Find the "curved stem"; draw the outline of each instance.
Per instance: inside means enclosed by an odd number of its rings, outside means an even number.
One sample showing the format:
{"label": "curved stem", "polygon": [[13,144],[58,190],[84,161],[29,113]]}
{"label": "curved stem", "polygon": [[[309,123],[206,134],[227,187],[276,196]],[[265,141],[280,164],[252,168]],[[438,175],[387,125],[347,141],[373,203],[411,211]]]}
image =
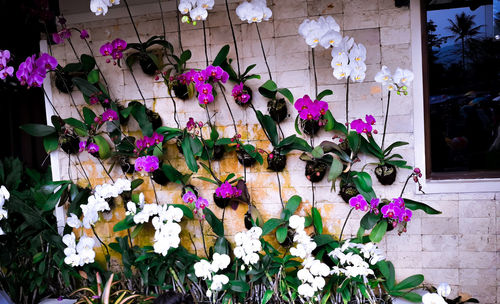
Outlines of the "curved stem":
{"label": "curved stem", "polygon": [[158,206],[159,204],[159,202],[156,190],[154,183],[154,181],[151,174],[149,175],[152,187],[154,192],[156,203]]}
{"label": "curved stem", "polygon": [[316,49],[312,48],[312,56],[313,72],[314,76],[315,90],[315,96],[318,96],[318,85],[317,74],[315,60],[315,50]]}
{"label": "curved stem", "polygon": [[62,118],[53,104],[45,90],[43,86],[42,87],[42,91],[43,91],[46,98],[49,103],[54,111],[56,115],[62,119]]}
{"label": "curved stem", "polygon": [[204,45],[204,49],[206,62],[206,66],[210,65],[209,64],[208,54],[207,45],[207,41],[206,28],[205,21],[202,21],[203,29]]}
{"label": "curved stem", "polygon": [[[62,82],[67,90],[73,105],[75,108],[75,109],[82,120],[82,121],[86,121],[85,120],[83,116],[78,109],[78,108],[74,99],[72,95],[72,92],[67,85],[65,80],[63,78]],[[53,70],[62,78],[63,76],[57,68],[56,70]]]}
{"label": "curved stem", "polygon": [[131,13],[127,0],[124,0],[125,5],[130,19],[137,37],[138,39],[138,41],[141,46],[142,51],[145,52],[144,46],[142,44],[142,40],[141,42],[140,36],[137,29]]}
{"label": "curved stem", "polygon": [[174,109],[174,120],[176,123],[178,129],[180,129],[180,124],[178,120],[177,113],[177,109],[176,102],[172,95],[170,93],[169,95],[173,103]]}
{"label": "curved stem", "polygon": [[83,173],[85,176],[85,177],[87,180],[91,188],[92,188],[92,185],[88,176],[86,172],[84,167],[83,166],[78,154],[77,152],[76,156],[79,163],[83,171]]}
{"label": "curved stem", "polygon": [[142,99],[143,99],[144,105],[146,108],[147,109],[146,101],[144,96],[141,90],[137,80],[133,71],[131,67],[129,67],[129,70],[131,74],[135,84],[140,94]]}
{"label": "curved stem", "polygon": [[228,109],[233,123],[234,131],[235,129],[235,134],[238,134],[237,128],[233,114],[224,91],[224,88],[220,82],[219,83],[220,89]]}
{"label": "curved stem", "polygon": [[77,53],[71,40],[71,38],[68,38],[68,43],[69,43],[72,50],[75,56],[79,63],[81,63],[80,59]]}
{"label": "curved stem", "polygon": [[226,10],[230,25],[235,48],[236,57],[237,61],[238,77],[238,78],[241,76],[240,65],[238,49],[233,25],[228,4],[228,1],[226,0],[225,1]]}
{"label": "curved stem", "polygon": [[402,197],[404,192],[409,180],[413,175],[414,174],[410,174],[406,180],[401,192],[399,197]]}
{"label": "curved stem", "polygon": [[284,207],[284,205],[282,196],[282,192],[280,179],[279,174],[280,173],[276,172],[276,176],[278,181],[278,187],[280,200],[282,207],[283,209]]}
{"label": "curved stem", "polygon": [[160,10],[162,25],[163,33],[163,37],[165,41],[166,39],[166,31],[164,18],[163,13],[161,2],[161,0],[158,0],[158,2]]}
{"label": "curved stem", "polygon": [[[107,255],[107,257],[109,257],[110,255],[108,247],[101,239],[97,233],[95,229],[94,225],[91,225],[91,228],[94,234],[98,240],[105,248]],[[108,258],[107,258],[106,259],[108,262],[108,266],[109,264]]]}
{"label": "curved stem", "polygon": [[272,76],[270,68],[268,64],[267,58],[265,52],[262,40],[260,32],[258,25],[258,23],[255,23],[257,32],[258,34],[259,39],[261,48],[263,55],[266,67],[267,67],[268,72],[270,80],[272,80]]}
{"label": "curved stem", "polygon": [[177,27],[177,32],[178,34],[179,46],[182,54],[183,51],[182,40],[181,34],[180,21],[180,13],[178,9],[179,3],[179,2],[180,1],[176,0],[176,9]]}
{"label": "curved stem", "polygon": [[388,91],[388,95],[386,111],[385,116],[384,127],[383,132],[382,143],[381,148],[383,152],[384,150],[384,145],[386,133],[387,121],[388,121],[389,111],[390,101],[391,91]]}
{"label": "curved stem", "polygon": [[106,173],[113,183],[114,183],[114,179],[111,176],[107,169],[104,165],[100,158],[98,157],[96,157]]}
{"label": "curved stem", "polygon": [[206,247],[205,238],[203,227],[203,225],[202,220],[199,220],[200,227],[201,231],[203,246],[205,254],[207,258],[209,257],[208,252]]}
{"label": "curved stem", "polygon": [[341,232],[339,236],[339,244],[342,240],[342,238],[345,227],[349,218],[351,214],[354,209],[355,208],[351,208],[351,209],[348,214],[346,218],[342,227]]}

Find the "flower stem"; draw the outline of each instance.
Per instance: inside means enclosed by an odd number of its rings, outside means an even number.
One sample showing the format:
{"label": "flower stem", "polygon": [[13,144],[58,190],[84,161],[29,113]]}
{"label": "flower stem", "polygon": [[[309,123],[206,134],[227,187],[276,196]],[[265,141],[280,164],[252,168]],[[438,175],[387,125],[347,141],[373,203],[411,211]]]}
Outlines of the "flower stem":
{"label": "flower stem", "polygon": [[313,72],[314,76],[315,90],[315,96],[318,96],[318,85],[317,74],[315,60],[315,50],[316,49],[312,48],[312,56]]}
{"label": "flower stem", "polygon": [[233,25],[228,4],[228,0],[225,0],[225,2],[226,10],[230,25],[235,48],[236,57],[237,61],[238,77],[238,78],[241,76],[240,65],[238,49]]}
{"label": "flower stem", "polygon": [[258,23],[255,23],[257,32],[259,39],[262,52],[264,59],[268,72],[270,80],[272,80],[272,76],[271,72],[267,59],[264,48],[260,32],[258,25]]}
{"label": "flower stem", "polygon": [[386,133],[387,121],[388,121],[389,111],[390,101],[391,91],[388,91],[387,107],[386,109],[384,125],[382,141],[382,143],[381,148],[383,152],[384,150],[384,145]]}
{"label": "flower stem", "polygon": [[206,257],[208,258],[209,256],[206,248],[205,237],[204,233],[202,220],[199,220],[200,227],[201,231],[203,246]]}
{"label": "flower stem", "polygon": [[410,174],[407,178],[401,192],[399,197],[402,197],[404,192],[409,180],[413,175],[414,174]]}
{"label": "flower stem", "polygon": [[108,247],[101,239],[97,233],[95,229],[94,225],[91,225],[91,228],[94,234],[98,240],[105,248],[107,255],[106,259],[107,261],[108,267],[109,265],[109,259],[110,255]]}
{"label": "flower stem", "polygon": [[163,34],[163,39],[166,40],[166,30],[164,18],[163,13],[161,2],[161,0],[158,0],[158,2],[160,10],[162,24]]}
{"label": "flower stem", "polygon": [[235,121],[231,108],[229,104],[226,96],[224,90],[224,88],[221,83],[219,83],[220,89],[228,109],[231,117],[232,119],[233,125],[235,132],[235,134],[239,134],[238,133]]}
{"label": "flower stem", "polygon": [[141,42],[140,36],[137,29],[131,13],[127,0],[124,0],[125,5],[130,19],[137,37],[138,39],[138,41],[143,52],[146,52],[143,45],[142,44],[142,40]]}
{"label": "flower stem", "polygon": [[207,45],[207,41],[206,28],[205,21],[202,21],[203,28],[204,44],[204,50],[206,62],[206,66],[210,65],[209,64],[208,54]]}
{"label": "flower stem", "polygon": [[56,115],[62,119],[62,118],[53,104],[45,90],[43,86],[42,85],[42,89],[46,98],[47,98],[47,100],[56,114]]}
{"label": "flower stem", "polygon": [[79,157],[78,153],[77,152],[76,156],[79,163],[83,171],[83,173],[89,184],[92,189],[92,185],[88,176],[84,167],[83,166],[83,165]]}
{"label": "flower stem", "polygon": [[178,0],[176,0],[176,9],[177,27],[177,32],[178,34],[179,46],[182,54],[183,50],[182,41],[181,32],[180,23],[181,25],[180,18],[180,13],[178,9],[179,4]]}
{"label": "flower stem", "polygon": [[347,131],[349,131],[349,122],[348,118],[349,106],[349,77],[347,77],[346,80],[346,110],[345,108],[346,125]]}
{"label": "flower stem", "polygon": [[[84,117],[82,115],[78,109],[78,108],[74,99],[72,95],[72,92],[67,85],[65,80],[63,79],[62,82],[63,83],[66,90],[67,90],[74,107],[75,107],[75,109],[82,120],[83,121],[85,121]],[[59,77],[63,78],[63,75],[62,74],[58,69],[53,70],[59,75]]]}
{"label": "flower stem", "polygon": [[278,182],[279,195],[281,204],[282,206],[283,209],[284,207],[284,202],[283,204],[282,194],[281,183],[279,175],[278,171],[277,173],[276,171],[276,175]]}
{"label": "flower stem", "polygon": [[178,129],[180,129],[180,124],[178,120],[177,113],[177,109],[176,102],[172,95],[170,94],[169,94],[171,99],[173,103],[174,109],[174,120],[176,123]]}
{"label": "flower stem", "polygon": [[342,240],[342,238],[345,227],[350,216],[352,212],[355,208],[351,208],[351,209],[348,214],[346,218],[342,227],[341,232],[339,236],[339,244]]}
{"label": "flower stem", "polygon": [[143,99],[144,105],[147,109],[146,101],[144,96],[141,90],[137,80],[134,73],[131,66],[130,68],[129,66],[129,70],[131,74],[135,84],[140,94],[142,99]]}
{"label": "flower stem", "polygon": [[69,43],[74,54],[79,63],[81,63],[80,59],[77,53],[71,40],[71,38],[68,38],[68,43]]}
{"label": "flower stem", "polygon": [[159,202],[156,190],[154,183],[154,181],[151,174],[149,175],[152,187],[154,192],[156,202],[159,206]]}
{"label": "flower stem", "polygon": [[114,179],[113,179],[105,166],[99,157],[96,157],[106,173],[113,183],[114,183]]}

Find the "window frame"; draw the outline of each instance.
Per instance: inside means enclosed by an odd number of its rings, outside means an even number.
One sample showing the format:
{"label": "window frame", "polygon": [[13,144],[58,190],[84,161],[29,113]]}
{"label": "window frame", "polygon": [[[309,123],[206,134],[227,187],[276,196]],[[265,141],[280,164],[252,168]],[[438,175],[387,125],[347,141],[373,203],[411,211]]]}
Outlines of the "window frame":
{"label": "window frame", "polygon": [[421,168],[423,176],[421,180],[423,190],[427,193],[453,193],[496,192],[500,192],[500,178],[492,177],[491,178],[481,177],[479,172],[451,173],[436,174],[431,179],[430,150],[430,123],[427,115],[429,108],[429,104],[424,101],[428,100],[428,88],[423,76],[427,74],[427,65],[425,65],[426,48],[424,43],[426,40],[426,14],[424,10],[423,0],[412,0],[410,4],[411,34],[411,45],[412,67],[415,76],[413,84],[412,96],[414,107],[413,111],[414,117],[414,139],[415,167]]}

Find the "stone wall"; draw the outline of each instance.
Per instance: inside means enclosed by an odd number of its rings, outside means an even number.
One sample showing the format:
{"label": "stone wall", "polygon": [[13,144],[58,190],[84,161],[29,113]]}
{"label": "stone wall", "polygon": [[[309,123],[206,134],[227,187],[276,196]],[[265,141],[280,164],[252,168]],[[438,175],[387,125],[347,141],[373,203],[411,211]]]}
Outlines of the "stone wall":
{"label": "stone wall", "polygon": [[[273,14],[272,20],[259,25],[273,78],[279,86],[290,88],[296,99],[306,94],[314,95],[314,79],[310,49],[296,31],[304,18],[314,18],[321,15],[332,15],[345,33],[367,47],[367,76],[364,82],[349,85],[350,119],[364,117],[365,113],[374,115],[378,122],[376,127],[381,132],[387,96],[373,79],[381,66],[411,68],[410,13],[409,8],[395,8],[393,0],[275,0],[271,7]],[[449,282],[455,295],[459,291],[473,294],[483,303],[495,303],[500,297],[500,271],[498,265],[500,242],[500,204],[497,193],[447,194],[416,195],[414,186],[407,187],[406,196],[422,201],[442,211],[440,215],[429,216],[417,211],[406,232],[401,236],[391,231],[380,245],[396,266],[399,279],[417,273],[424,274],[428,283]],[[279,216],[281,208],[276,174],[267,170],[266,163],[247,169],[246,175],[252,200],[266,219]],[[402,140],[409,141],[410,145],[398,150],[412,165],[414,161],[412,89],[407,97],[395,96],[392,100],[388,128],[387,141]],[[242,24],[234,13],[237,3],[231,0],[230,5],[242,67],[257,63],[255,71],[262,75],[262,80],[253,80],[249,82],[254,91],[268,78],[254,24]],[[69,25],[89,30],[94,53],[99,55],[99,46],[118,37],[130,42],[137,42],[129,17],[98,19],[88,11],[89,22]],[[316,60],[319,90],[330,89],[335,93],[325,99],[337,120],[345,122],[345,81],[338,81],[332,75],[330,51],[317,47]],[[284,200],[295,194],[302,196],[301,215],[311,208],[311,185],[304,175],[305,163],[298,159],[299,153],[289,155],[287,167],[280,177]],[[331,188],[326,178],[316,186],[315,198],[328,232],[338,234],[349,208]],[[223,44],[231,45],[230,57],[236,59],[232,39],[223,1],[216,0],[216,6],[209,14],[207,25],[208,56],[212,61]],[[173,126],[173,107],[164,83],[144,75],[137,65],[135,71],[149,107],[160,113],[165,125]],[[128,70],[123,67],[106,64],[104,58],[98,56],[97,61],[111,87],[111,96],[125,103],[141,98]],[[262,132],[252,111],[242,109],[228,97],[243,140],[248,139],[258,147],[270,151],[271,146]],[[183,48],[192,50],[193,56],[189,63],[190,68],[204,68],[205,62],[202,25],[181,24]],[[209,108],[219,132],[228,138],[234,135],[231,119],[223,100],[219,97]],[[163,32],[158,8],[146,15],[134,16],[137,26],[143,40]],[[228,237],[244,229],[243,216],[247,208],[242,205],[235,211],[228,207],[225,216],[225,227]],[[206,121],[205,113],[195,100],[183,101],[177,102],[181,125],[185,124],[190,117]],[[239,176],[244,176],[243,166],[239,165],[233,152],[226,155],[223,160],[213,165],[219,177],[234,172]],[[70,159],[63,153],[59,153],[61,178],[84,179],[76,159]],[[384,187],[374,180],[374,188],[378,196],[390,198],[398,196],[408,172],[400,169],[395,185]],[[164,14],[168,38],[178,50],[177,27],[173,2],[168,0]],[[109,181],[103,173],[101,165],[85,153],[80,156],[93,184]],[[63,117],[78,117],[69,97],[53,88],[53,99]],[[160,202],[180,202],[180,185],[169,184],[164,187],[156,186]],[[194,249],[187,234],[190,230],[199,253],[201,246],[199,226],[194,222],[184,225],[183,244],[190,249]],[[53,52],[62,65],[76,60],[68,43],[53,47]],[[99,230],[105,236],[110,234],[113,224],[123,216],[123,208],[116,208],[108,223],[100,224]],[[182,172],[188,172],[183,159],[174,147],[168,146],[167,156]],[[211,197],[215,186],[192,177],[191,183],[199,189],[202,196]],[[290,117],[280,125],[287,136],[295,133],[293,123],[296,113],[290,104],[289,109]],[[346,228],[346,235],[356,234],[361,212],[354,212]],[[258,94],[254,94],[254,106],[265,113],[267,101]],[[88,53],[88,49],[79,38],[73,37],[77,53]],[[150,184],[146,182],[141,188],[145,193],[148,202],[153,202],[154,196]],[[127,131],[140,137],[137,125],[131,121]],[[81,94],[76,91],[72,94],[80,108],[84,103]],[[315,139],[316,143],[331,138],[331,134],[321,133]],[[221,218],[221,211],[213,204],[211,208]],[[118,177],[122,172],[116,167],[112,173]],[[227,85],[227,95],[233,86]],[[65,16],[71,24],[71,16]],[[206,174],[200,169],[199,176]]]}

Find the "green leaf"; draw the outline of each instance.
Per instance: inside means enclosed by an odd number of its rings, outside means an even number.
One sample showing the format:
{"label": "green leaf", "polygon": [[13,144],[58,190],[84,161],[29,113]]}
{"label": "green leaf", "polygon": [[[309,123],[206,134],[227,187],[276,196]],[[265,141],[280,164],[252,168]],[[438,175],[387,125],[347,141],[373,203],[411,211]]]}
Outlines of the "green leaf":
{"label": "green leaf", "polygon": [[45,253],[43,252],[39,252],[33,256],[33,264],[35,264],[42,260],[45,256]]}
{"label": "green leaf", "polygon": [[129,215],[127,216],[119,222],[117,223],[113,226],[113,232],[117,232],[121,231],[126,230],[136,225],[135,224],[135,223],[132,215]]}
{"label": "green leaf", "polygon": [[387,231],[387,226],[388,224],[386,220],[384,219],[380,220],[378,223],[373,229],[371,232],[369,237],[371,241],[375,243],[379,243],[383,238],[385,234]]}
{"label": "green leaf", "polygon": [[47,200],[43,206],[42,210],[45,211],[53,210],[58,203],[63,194],[64,191],[67,191],[67,185],[65,184],[63,184],[60,189],[56,192],[50,195],[49,199]]}
{"label": "green leaf", "polygon": [[417,303],[421,303],[422,301],[422,296],[414,292],[409,292],[404,295],[403,298],[411,302]]}
{"label": "green leaf", "polygon": [[327,89],[325,90],[324,90],[317,95],[316,100],[321,100],[326,96],[333,95],[333,91],[328,89]]}
{"label": "green leaf", "polygon": [[279,137],[277,131],[276,125],[273,119],[268,115],[263,115],[261,111],[257,110],[256,115],[261,125],[263,126],[264,130],[268,136],[270,141],[273,146],[277,146],[279,143]]}
{"label": "green leaf", "polygon": [[394,286],[393,290],[402,290],[414,288],[420,285],[424,280],[424,276],[420,274],[418,274],[409,277],[405,279],[395,286]]}
{"label": "green leaf", "polygon": [[339,177],[342,172],[343,168],[343,165],[341,161],[336,158],[333,158],[332,163],[330,166],[330,168],[327,179],[329,180],[327,181],[334,181]]}
{"label": "green leaf", "polygon": [[170,205],[178,208],[182,210],[185,217],[189,218],[190,219],[194,219],[194,215],[191,209],[187,206],[183,204],[170,204]]}
{"label": "green leaf", "polygon": [[348,143],[350,147],[354,154],[357,154],[360,148],[361,143],[360,136],[357,132],[353,131],[351,131],[347,136]]}
{"label": "green leaf", "polygon": [[321,216],[317,208],[314,207],[310,210],[312,210],[312,214],[314,226],[318,234],[322,234],[323,230],[323,225]]}
{"label": "green leaf", "polygon": [[56,133],[56,129],[54,127],[41,124],[25,124],[20,126],[20,128],[32,136],[41,137]]}
{"label": "green leaf", "polygon": [[366,213],[362,218],[360,222],[360,226],[366,230],[369,230],[373,228],[381,217],[379,213],[379,215],[377,215],[373,213]]}
{"label": "green leaf", "polygon": [[325,128],[326,131],[332,131],[332,130],[340,132],[344,134],[347,134],[347,129],[345,125],[340,123],[336,121],[332,114],[330,110],[329,110],[325,113],[324,117],[327,121]]}
{"label": "green leaf", "polygon": [[99,147],[99,151],[98,151],[100,159],[105,159],[109,157],[111,154],[111,152],[109,144],[101,135],[97,135],[93,137],[93,138],[95,142]]}
{"label": "green leaf", "polygon": [[394,148],[401,146],[408,145],[408,142],[396,141],[384,150],[384,155],[388,155]]}
{"label": "green leaf", "polygon": [[272,218],[267,221],[266,221],[262,227],[262,235],[266,235],[273,231],[275,229],[281,224],[283,223],[283,220],[275,218]]}
{"label": "green leaf", "polygon": [[148,136],[152,136],[153,132],[153,127],[146,114],[146,109],[144,105],[139,103],[135,103],[132,107],[133,107],[131,113],[132,115],[138,123],[142,131],[143,135]]}
{"label": "green leaf", "polygon": [[232,280],[231,282],[230,280],[231,290],[232,290],[239,293],[245,293],[250,290],[250,288],[249,284],[244,281],[240,280]]}
{"label": "green leaf", "polygon": [[217,55],[212,64],[214,66],[219,66],[224,62],[225,62],[230,49],[229,45],[224,45],[226,46],[223,46]]}
{"label": "green leaf", "polygon": [[314,158],[319,159],[323,157],[324,153],[323,148],[320,146],[316,146],[318,147],[315,147],[311,153]]}
{"label": "green leaf", "polygon": [[302,132],[300,131],[299,124],[299,118],[300,118],[298,114],[295,119],[294,125],[296,133],[300,135],[302,135]]}
{"label": "green leaf", "polygon": [[259,87],[259,89],[262,88],[272,92],[277,91],[278,88],[276,83],[274,81],[270,80],[269,80],[264,83],[264,84]]}
{"label": "green leaf", "polygon": [[210,225],[211,226],[213,231],[216,235],[220,237],[224,237],[224,228],[222,223],[209,208],[205,208],[204,210],[203,208],[203,212],[207,221]]}
{"label": "green leaf", "polygon": [[141,185],[142,183],[143,185],[144,180],[142,179],[136,179],[131,182],[131,191],[135,189]]}
{"label": "green leaf", "polygon": [[390,261],[387,261],[383,260],[376,263],[376,265],[386,280],[386,286],[389,291],[393,289],[395,280],[395,274],[394,267]]}
{"label": "green leaf", "polygon": [[278,227],[276,231],[276,238],[277,240],[280,244],[284,242],[286,238],[288,233],[288,229],[287,225],[282,225]]}
{"label": "green leaf", "polygon": [[271,299],[274,293],[274,291],[272,290],[266,290],[262,299],[261,304],[265,304],[269,302]]}
{"label": "green leaf", "polygon": [[75,84],[82,93],[84,95],[89,97],[95,94],[101,93],[99,92],[101,91],[97,88],[87,80],[79,77],[76,77],[72,78],[73,83]]}
{"label": "green leaf", "polygon": [[301,196],[295,195],[291,197],[286,204],[285,209],[286,211],[287,209],[290,213],[290,215],[293,215],[295,213],[299,206],[302,200]]}
{"label": "green leaf", "polygon": [[86,54],[82,54],[80,59],[81,63],[82,70],[85,72],[89,72],[93,70],[96,64],[95,58],[91,56]]}
{"label": "green leaf", "polygon": [[99,74],[98,70],[92,70],[87,76],[87,80],[92,84],[96,84],[99,80]]}
{"label": "green leaf", "polygon": [[289,89],[285,88],[279,88],[277,91],[282,94],[285,98],[287,98],[289,102],[293,104],[294,103],[294,99],[293,95]]}
{"label": "green leaf", "polygon": [[189,169],[193,172],[198,172],[199,168],[195,158],[192,150],[190,141],[189,139],[190,135],[186,134],[185,135],[181,145],[186,162],[187,165]]}
{"label": "green leaf", "polygon": [[134,238],[143,230],[144,226],[143,224],[138,224],[134,229],[131,234],[131,238]]}
{"label": "green leaf", "polygon": [[85,107],[82,109],[84,118],[86,124],[91,125],[93,122],[94,124],[94,120],[96,116],[96,115],[90,108],[86,107]]}
{"label": "green leaf", "polygon": [[81,121],[74,118],[66,118],[68,119],[64,119],[65,123],[75,128],[75,131],[77,131],[77,129],[82,130],[80,131],[86,134],[87,134],[87,127],[85,123]]}
{"label": "green leaf", "polygon": [[405,198],[403,198],[403,199],[405,203],[405,207],[412,210],[422,210],[428,214],[441,214],[441,211],[439,211],[423,203],[409,199]]}
{"label": "green leaf", "polygon": [[366,172],[357,172],[354,178],[358,180],[360,186],[363,191],[368,192],[371,190],[372,190],[372,181],[370,175]]}
{"label": "green leaf", "polygon": [[184,64],[185,63],[190,59],[192,55],[190,50],[185,50],[180,56],[180,64]]}
{"label": "green leaf", "polygon": [[43,144],[46,152],[49,153],[53,151],[57,150],[59,142],[58,143],[58,138],[57,134],[51,134],[43,138]]}
{"label": "green leaf", "polygon": [[215,243],[214,247],[214,251],[220,254],[229,254],[229,243],[225,237],[218,237]]}

